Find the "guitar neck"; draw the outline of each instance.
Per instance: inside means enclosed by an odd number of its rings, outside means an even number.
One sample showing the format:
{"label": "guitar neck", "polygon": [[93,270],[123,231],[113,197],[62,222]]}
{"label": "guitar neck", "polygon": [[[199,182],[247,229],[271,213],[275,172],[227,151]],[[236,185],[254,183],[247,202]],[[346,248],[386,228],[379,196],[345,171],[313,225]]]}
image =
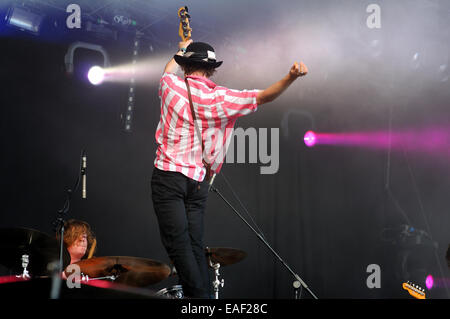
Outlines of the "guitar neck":
{"label": "guitar neck", "polygon": [[188,8],[186,7],[180,7],[178,11],[178,15],[180,19],[179,31],[179,35],[183,42],[188,41],[191,37],[191,33],[192,29],[190,27],[190,16],[188,13]]}

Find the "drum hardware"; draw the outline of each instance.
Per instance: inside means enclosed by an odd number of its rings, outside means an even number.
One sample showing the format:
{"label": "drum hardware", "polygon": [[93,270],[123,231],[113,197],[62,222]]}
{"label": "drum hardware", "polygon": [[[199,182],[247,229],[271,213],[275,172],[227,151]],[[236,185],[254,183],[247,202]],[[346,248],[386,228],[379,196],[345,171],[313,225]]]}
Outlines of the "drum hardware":
{"label": "drum hardware", "polygon": [[90,278],[89,276],[82,273],[81,272],[80,282],[82,283],[86,283],[90,281],[99,280],[107,280],[114,281],[120,276],[113,276],[115,275],[99,277],[95,278]]}
{"label": "drum hardware", "polygon": [[215,276],[215,280],[213,282],[214,294],[215,298],[213,299],[219,299],[219,287],[224,287],[224,279],[220,280],[219,279],[220,274],[219,271],[220,267],[220,263],[212,263],[210,259],[209,262],[209,266],[214,269]]}
{"label": "drum hardware", "polygon": [[[220,273],[219,271],[221,266],[225,266],[233,264],[239,262],[244,259],[247,255],[244,251],[232,248],[220,247],[205,247],[205,253],[209,267],[214,270],[215,280],[211,283],[213,284],[214,292],[215,299],[219,299],[219,288],[224,286],[224,279],[220,280]],[[171,298],[179,299],[181,287],[180,285],[162,289],[156,293],[156,296],[165,296]],[[170,276],[176,276],[177,272],[176,268],[172,264]],[[177,296],[172,296],[175,294]]]}
{"label": "drum hardware", "polygon": [[23,255],[22,256],[22,263],[23,271],[21,275],[18,275],[15,277],[20,278],[27,279],[31,278],[27,269],[29,262],[29,255],[25,254]]}
{"label": "drum hardware", "polygon": [[86,275],[82,275],[82,281],[86,282],[94,280],[109,280],[114,281],[119,277],[114,275],[110,276],[99,277],[95,278],[88,278],[90,277]]}
{"label": "drum hardware", "polygon": [[[205,247],[205,254],[208,262],[208,266],[214,270],[215,278],[213,282],[214,293],[215,299],[219,299],[219,288],[224,286],[224,279],[219,280],[220,274],[219,270],[221,266],[225,266],[233,264],[242,261],[247,255],[244,251],[232,248],[222,247]],[[172,295],[172,289],[177,290],[174,292],[179,293],[178,290],[182,288],[180,285],[169,288],[164,288],[157,292],[156,296],[164,296],[169,295],[169,299]],[[176,276],[177,272],[175,266],[172,266],[171,271],[171,276]],[[179,297],[174,297],[177,299]]]}
{"label": "drum hardware", "polygon": [[164,288],[156,292],[155,296],[158,297],[164,297],[170,299],[184,299],[184,293],[181,285],[176,285],[168,288]]}
{"label": "drum hardware", "polygon": [[[42,276],[51,275],[51,271],[48,267],[52,262],[59,259],[58,246],[58,242],[56,238],[36,230],[27,228],[0,228],[0,259],[0,264],[11,270],[23,278],[37,277]],[[70,256],[65,249],[63,256],[64,265],[70,264]]]}
{"label": "drum hardware", "polygon": [[220,275],[219,270],[221,266],[225,266],[237,263],[244,259],[247,255],[244,251],[232,248],[218,247],[212,248],[206,247],[205,252],[208,262],[209,267],[214,270],[215,278],[213,284],[215,299],[219,299],[219,287],[224,287],[224,279],[219,280]]}

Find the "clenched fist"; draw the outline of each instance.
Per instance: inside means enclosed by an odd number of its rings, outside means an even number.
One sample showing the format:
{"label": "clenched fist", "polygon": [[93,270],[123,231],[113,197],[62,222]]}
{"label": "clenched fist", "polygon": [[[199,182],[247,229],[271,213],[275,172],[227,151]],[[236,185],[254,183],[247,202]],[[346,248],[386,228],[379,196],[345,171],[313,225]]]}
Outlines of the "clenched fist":
{"label": "clenched fist", "polygon": [[301,61],[299,65],[296,61],[293,66],[291,68],[289,73],[291,77],[296,78],[301,76],[305,76],[308,72],[308,69],[306,65],[302,62]]}

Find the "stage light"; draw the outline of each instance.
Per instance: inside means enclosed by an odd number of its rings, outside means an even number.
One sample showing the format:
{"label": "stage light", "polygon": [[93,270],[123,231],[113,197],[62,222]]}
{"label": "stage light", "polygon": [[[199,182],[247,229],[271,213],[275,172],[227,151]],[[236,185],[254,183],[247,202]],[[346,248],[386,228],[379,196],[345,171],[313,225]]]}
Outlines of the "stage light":
{"label": "stage light", "polygon": [[434,285],[434,277],[433,279],[432,275],[428,275],[426,278],[425,283],[428,290],[432,289]]}
{"label": "stage light", "polygon": [[103,69],[102,68],[98,66],[95,66],[91,68],[88,73],[88,78],[91,84],[96,85],[98,85],[102,83],[105,77],[105,73]]}
{"label": "stage light", "polygon": [[28,31],[38,35],[40,29],[44,16],[36,13],[31,12],[31,11],[24,8],[12,7],[9,11],[7,18],[7,25],[16,27],[23,31]]}
{"label": "stage light", "polygon": [[304,137],[304,141],[307,147],[313,147],[316,143],[317,139],[315,133],[313,131],[309,131],[305,133]]}
{"label": "stage light", "polygon": [[104,61],[103,67],[106,68],[110,67],[109,57],[107,52],[106,51],[102,46],[94,44],[82,42],[78,41],[79,42],[75,42],[70,45],[64,58],[65,60],[66,70],[68,74],[72,74],[74,71],[74,55],[76,50],[79,49],[83,49],[90,50],[98,52],[103,55]]}

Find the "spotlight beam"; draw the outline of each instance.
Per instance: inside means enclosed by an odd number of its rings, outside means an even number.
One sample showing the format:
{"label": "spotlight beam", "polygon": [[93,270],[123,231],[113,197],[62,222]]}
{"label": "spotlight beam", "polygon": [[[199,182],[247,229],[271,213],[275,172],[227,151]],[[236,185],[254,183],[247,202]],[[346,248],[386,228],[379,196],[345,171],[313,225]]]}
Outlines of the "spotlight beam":
{"label": "spotlight beam", "polygon": [[112,66],[104,69],[105,75],[104,81],[107,82],[121,83],[130,85],[134,81],[136,85],[140,83],[140,84],[157,83],[161,77],[164,67],[167,62],[167,55],[162,58],[160,57],[151,57],[130,63]]}
{"label": "spotlight beam", "polygon": [[316,145],[325,145],[345,147],[361,147],[371,149],[391,149],[394,151],[407,151],[431,154],[434,154],[444,158],[450,158],[450,129],[443,127],[428,127],[430,128],[415,129],[387,132],[388,131],[366,132],[323,133],[308,131],[304,136],[304,142],[309,147]]}

